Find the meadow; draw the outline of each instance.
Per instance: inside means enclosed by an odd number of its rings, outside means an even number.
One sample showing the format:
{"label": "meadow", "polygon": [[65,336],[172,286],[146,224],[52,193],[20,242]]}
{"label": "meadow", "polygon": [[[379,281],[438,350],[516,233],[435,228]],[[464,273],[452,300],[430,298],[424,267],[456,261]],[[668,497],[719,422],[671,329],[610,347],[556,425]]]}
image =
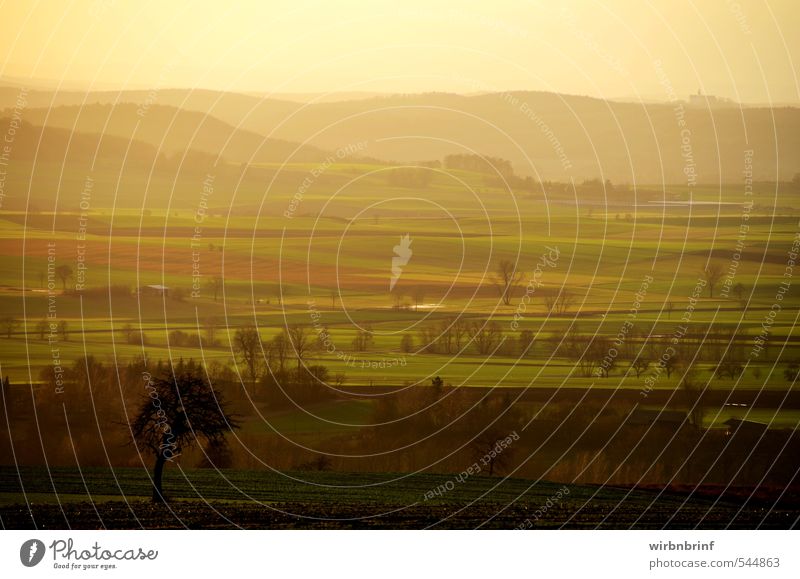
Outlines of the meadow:
{"label": "meadow", "polygon": [[[614,336],[631,319],[643,337],[669,336],[679,326],[696,282],[711,261],[727,272],[733,262],[736,276],[729,285],[742,284],[736,294],[704,291],[691,313],[690,327],[709,325],[735,331],[736,343],[748,350],[777,297],[798,223],[792,209],[780,212],[770,210],[777,203],[767,183],[747,199],[739,187],[688,189],[685,187],[643,188],[642,194],[627,191],[615,207],[608,191],[566,186],[505,191],[482,175],[455,170],[453,176],[436,173],[424,190],[388,186],[382,175],[391,169],[378,165],[334,165],[312,183],[289,217],[285,215],[297,191],[289,186],[316,169],[304,163],[281,168],[282,182],[266,191],[250,216],[217,206],[199,214],[197,209],[137,210],[94,207],[89,211],[25,214],[6,211],[0,216],[3,285],[0,287],[0,315],[17,320],[8,335],[2,334],[3,372],[14,382],[38,383],[38,370],[51,362],[50,346],[35,328],[47,314],[47,243],[53,243],[57,264],[66,263],[77,274],[78,249],[85,254],[80,286],[93,293],[61,292],[62,282],[55,278],[56,319],[67,322],[70,335],[58,343],[64,360],[74,360],[85,354],[118,362],[144,352],[152,358],[202,357],[235,366],[231,336],[242,324],[256,324],[265,340],[280,332],[284,325],[299,324],[318,332],[324,326],[333,345],[310,353],[310,359],[346,375],[349,386],[424,384],[438,374],[453,385],[554,387],[568,383],[590,386],[595,380],[574,373],[574,362],[553,354],[544,344],[553,338],[575,331],[590,336]],[[458,355],[420,350],[419,330],[456,316],[470,321],[496,321],[510,339],[521,330],[533,331],[536,343],[524,358],[497,350],[490,360],[466,347]],[[791,291],[770,328],[770,342],[780,346],[750,361],[739,379],[704,379],[708,388],[785,388],[782,364],[799,357],[792,332],[798,301]],[[498,261],[512,259],[523,277],[510,304],[503,304],[493,281]],[[559,263],[545,271],[523,314],[514,324],[525,286],[545,248],[558,248]],[[200,350],[167,343],[172,330],[202,334],[205,320],[213,319],[217,343]],[[413,241],[413,256],[394,290],[389,292],[392,247],[407,233]],[[127,323],[146,333],[146,348],[129,344],[120,335]],[[604,383],[613,380],[616,387],[641,388],[640,380],[619,368]],[[162,283],[172,289],[171,296],[136,295],[137,287]],[[361,352],[351,346],[356,333],[367,326],[372,332],[369,347]],[[564,311],[548,309],[547,297],[569,294],[569,305]],[[797,192],[781,195],[780,205],[793,208],[799,198]],[[418,343],[403,353],[400,339],[407,334]],[[109,286],[127,287],[129,294],[103,295]],[[658,388],[676,388],[678,378],[659,379]],[[635,299],[644,279],[651,276],[642,300]],[[673,202],[688,201],[693,205],[658,204],[658,195]],[[744,223],[743,251],[737,251],[737,241]],[[87,220],[86,236],[77,229],[81,218]],[[256,193],[244,190],[229,195],[249,197]],[[77,282],[73,274],[65,288],[71,291]],[[214,293],[208,280],[223,281]],[[711,363],[699,362],[700,370],[711,370]],[[743,203],[754,202],[753,209],[743,210]]]}
{"label": "meadow", "polygon": [[[183,180],[174,199],[134,190],[118,204],[112,176],[98,172],[90,203],[80,204],[80,175],[68,180],[59,211],[1,211],[0,360],[10,438],[3,447],[4,461],[33,468],[45,461],[75,483],[76,468],[130,468],[140,498],[151,458],[130,446],[129,422],[145,394],[140,372],[156,362],[198,361],[232,406],[242,428],[229,434],[223,455],[202,444],[186,452],[166,476],[200,476],[200,496],[222,502],[244,500],[208,483],[197,466],[233,468],[232,477],[268,476],[271,471],[380,478],[387,471],[439,477],[464,469],[480,451],[482,432],[501,437],[519,432],[523,441],[496,466],[502,474],[524,480],[639,486],[710,485],[720,497],[729,488],[790,488],[800,406],[796,391],[798,341],[794,330],[800,306],[792,278],[800,228],[800,191],[791,184],[756,183],[751,194],[742,186],[632,186],[599,182],[539,183],[510,176],[508,182],[474,171],[345,162],[256,165],[238,176],[228,168],[191,186]],[[85,501],[107,502],[127,491],[87,482],[86,490],[25,488],[50,505],[54,496],[85,510]],[[240,338],[251,327],[259,338],[251,369]],[[730,419],[742,420],[769,435],[731,434]],[[382,488],[378,493],[390,508],[409,501]],[[293,490],[280,501],[312,504],[304,492]],[[412,252],[398,267],[398,245],[406,235]],[[359,496],[344,510],[353,514],[373,499]],[[485,509],[459,522],[467,527],[492,514]],[[515,267],[509,286],[500,281],[503,262]],[[255,524],[253,506],[241,506],[244,524]],[[661,423],[661,413],[683,415],[681,423]],[[19,505],[21,493],[11,490],[2,501]],[[302,367],[313,373],[312,382],[303,382]]]}
{"label": "meadow", "polygon": [[[67,527],[74,529],[128,528],[132,529],[288,528],[346,529],[351,528],[504,529],[658,529],[789,528],[794,522],[796,505],[787,499],[776,501],[733,488],[723,497],[713,495],[715,489],[696,489],[693,494],[685,491],[641,490],[558,484],[520,479],[471,478],[443,493],[431,494],[431,489],[446,488],[454,481],[450,475],[389,473],[359,476],[333,473],[189,470],[171,473],[165,482],[172,498],[170,505],[154,505],[147,500],[150,482],[141,469],[52,469],[4,469],[0,469],[0,484],[8,491],[0,494],[0,519],[5,527],[35,529]],[[26,489],[25,504],[19,505],[21,479]]]}

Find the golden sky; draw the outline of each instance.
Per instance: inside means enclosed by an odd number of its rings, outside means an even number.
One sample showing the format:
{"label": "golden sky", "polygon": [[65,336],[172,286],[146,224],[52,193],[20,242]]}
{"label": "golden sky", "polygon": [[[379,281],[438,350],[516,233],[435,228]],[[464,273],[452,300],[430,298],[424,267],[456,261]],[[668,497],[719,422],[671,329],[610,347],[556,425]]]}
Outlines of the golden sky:
{"label": "golden sky", "polygon": [[565,1],[507,0],[488,1],[384,0],[265,0],[252,2],[87,0],[43,0],[39,2],[14,0],[0,4],[0,76],[61,81],[63,89],[76,86],[97,88],[192,87],[265,92],[382,92],[542,90],[602,97],[666,100],[670,89],[681,98],[698,90],[744,102],[797,103],[800,99],[796,70],[800,56],[800,3],[796,0],[576,0]]}

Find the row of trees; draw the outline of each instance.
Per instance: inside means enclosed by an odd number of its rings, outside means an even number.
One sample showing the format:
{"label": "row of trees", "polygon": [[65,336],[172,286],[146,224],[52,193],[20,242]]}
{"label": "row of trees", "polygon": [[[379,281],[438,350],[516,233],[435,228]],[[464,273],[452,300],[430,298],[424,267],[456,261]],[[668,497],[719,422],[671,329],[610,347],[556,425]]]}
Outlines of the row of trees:
{"label": "row of trees", "polygon": [[[209,317],[201,320],[201,331],[195,333],[177,329],[170,331],[167,335],[167,339],[169,346],[174,347],[207,348],[218,347],[222,344],[217,338],[217,332],[220,326],[219,321],[213,317]],[[122,337],[127,344],[146,345],[150,343],[148,336],[143,330],[128,323],[123,325],[120,331]]]}
{"label": "row of trees", "polygon": [[[499,261],[491,277],[493,283],[497,289],[504,305],[511,305],[512,299],[517,293],[524,280],[524,275],[511,260],[504,259]],[[544,304],[549,313],[564,313],[572,306],[575,300],[575,295],[567,289],[562,288],[558,293],[544,293]],[[725,276],[724,268],[720,263],[712,261],[701,270],[701,274],[706,283],[710,298],[714,298],[714,291]],[[741,301],[746,291],[746,287],[739,282],[732,286],[730,291]],[[669,301],[665,306],[670,315],[674,305]]]}
{"label": "row of trees", "polygon": [[345,379],[344,375],[338,374],[332,377],[325,366],[317,364],[310,365],[305,362],[311,352],[318,348],[319,344],[309,328],[299,325],[291,325],[269,340],[263,340],[257,328],[253,326],[240,327],[234,335],[233,342],[235,351],[246,372],[245,377],[251,388],[251,396],[273,406],[284,406],[292,402],[303,403],[319,401],[331,398],[335,392],[330,385],[341,386]]}
{"label": "row of trees", "polygon": [[[580,377],[607,377],[616,373],[630,374],[640,378],[658,364],[669,379],[674,372],[703,363],[717,379],[736,379],[744,372],[747,358],[748,336],[736,335],[734,328],[704,324],[694,324],[684,333],[678,346],[667,356],[662,355],[671,345],[672,336],[652,336],[643,334],[636,326],[631,326],[622,340],[599,335],[582,334],[576,325],[566,335],[553,334],[537,341],[532,330],[522,330],[517,335],[505,332],[497,322],[451,316],[426,325],[418,331],[416,337],[412,333],[403,334],[399,345],[402,353],[416,352],[442,355],[467,354],[531,357],[535,354],[544,357],[559,356],[573,361]],[[790,362],[785,371],[786,380],[791,380],[800,373],[800,362]],[[760,366],[754,366],[753,371],[756,378],[760,377]]]}
{"label": "row of trees", "polygon": [[574,362],[580,375],[586,377],[594,376],[607,377],[617,371],[634,374],[639,378],[657,364],[669,379],[674,372],[697,374],[697,364],[708,360],[711,373],[718,379],[737,379],[744,371],[746,357],[744,339],[735,335],[732,329],[726,328],[717,329],[698,325],[683,336],[679,345],[671,347],[670,339],[665,337],[646,338],[634,327],[629,331],[625,340],[616,340],[603,336],[580,335],[576,329],[568,333],[560,343],[559,352]]}
{"label": "row of trees", "polygon": [[[51,328],[51,323],[45,318],[36,322],[34,327],[36,335],[42,340],[46,339],[53,330],[55,334],[65,341],[69,339],[69,323],[64,320],[57,321],[55,328]],[[14,333],[22,324],[22,320],[11,316],[5,316],[0,319],[0,333],[7,338],[11,338]]]}
{"label": "row of trees", "polygon": [[471,171],[491,175],[495,175],[499,174],[505,177],[514,177],[513,167],[510,161],[501,158],[471,154],[452,154],[444,157],[444,167],[447,169],[453,169]]}
{"label": "row of trees", "polygon": [[386,183],[393,186],[416,189],[423,188],[429,185],[435,174],[432,170],[414,167],[402,167],[398,168],[394,168],[386,172]]}
{"label": "row of trees", "polygon": [[[466,319],[462,317],[447,317],[437,323],[428,325],[419,330],[418,334],[420,342],[419,350],[424,353],[451,354],[473,352],[484,356],[492,354],[512,356],[529,356],[533,355],[534,335],[531,330],[523,330],[515,337],[506,334],[499,323],[492,321]],[[406,334],[401,339],[401,351],[408,353],[416,350],[412,334]]]}

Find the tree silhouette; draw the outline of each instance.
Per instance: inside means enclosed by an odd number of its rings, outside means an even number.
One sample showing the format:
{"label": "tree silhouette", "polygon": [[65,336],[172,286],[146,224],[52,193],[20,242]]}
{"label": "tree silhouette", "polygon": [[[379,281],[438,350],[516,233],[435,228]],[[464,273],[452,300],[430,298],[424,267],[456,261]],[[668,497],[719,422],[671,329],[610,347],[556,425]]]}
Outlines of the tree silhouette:
{"label": "tree silhouette", "polygon": [[416,286],[413,291],[413,297],[415,304],[415,311],[418,311],[419,306],[424,302],[425,296],[425,289],[420,286]]}
{"label": "tree silhouette", "polygon": [[511,260],[501,260],[498,264],[493,277],[494,282],[500,292],[502,300],[505,305],[509,305],[515,289],[522,280],[522,273],[516,271],[516,266]]}
{"label": "tree silhouette", "polygon": [[556,295],[545,295],[544,300],[546,309],[551,313],[562,314],[566,312],[572,305],[575,299],[572,293],[569,290],[563,289]]}
{"label": "tree silhouette", "polygon": [[48,332],[49,328],[49,324],[46,318],[37,322],[35,327],[40,339],[44,340]]}
{"label": "tree silhouette", "polygon": [[496,322],[474,322],[470,328],[470,332],[471,340],[479,354],[484,355],[490,354],[493,350],[504,338],[500,325]]}
{"label": "tree silhouette", "polygon": [[796,360],[790,362],[787,366],[784,371],[784,376],[787,381],[792,383],[800,379],[800,361]]}
{"label": "tree silhouette", "polygon": [[256,327],[251,325],[237,330],[234,336],[234,347],[240,356],[247,369],[253,387],[254,389],[259,378],[263,362],[263,355],[260,335]]}
{"label": "tree silhouette", "polygon": [[631,369],[635,372],[637,378],[641,377],[641,374],[647,371],[650,365],[650,361],[643,353],[635,357],[635,359],[631,361],[630,365]]}
{"label": "tree silhouette", "polygon": [[66,290],[66,283],[68,279],[72,277],[73,271],[71,267],[67,265],[61,265],[55,268],[55,273],[58,278],[62,281],[62,289]]}
{"label": "tree silhouette", "polygon": [[668,378],[670,378],[672,373],[679,367],[680,363],[680,354],[676,353],[671,356],[663,356],[659,363],[663,368],[666,373]]}
{"label": "tree silhouette", "polygon": [[210,278],[207,285],[212,292],[213,292],[214,300],[216,303],[218,299],[218,292],[222,289],[223,285],[223,280],[221,277],[215,276]]}
{"label": "tree silhouette", "polygon": [[732,346],[731,346],[724,356],[722,356],[714,371],[716,377],[721,378],[727,377],[733,380],[737,378],[744,370],[744,364],[738,351]]}
{"label": "tree silhouette", "polygon": [[7,338],[11,338],[13,331],[18,327],[20,323],[17,319],[10,316],[4,316],[0,321],[0,326]]}
{"label": "tree silhouette", "polygon": [[137,446],[141,445],[155,455],[152,501],[161,503],[166,502],[162,486],[162,476],[166,463],[180,455],[182,451],[202,439],[209,445],[221,445],[227,431],[239,427],[238,421],[228,413],[221,395],[206,381],[201,369],[191,361],[185,364],[181,361],[172,371],[167,370],[163,376],[153,378],[148,382],[147,393],[135,418],[130,425],[132,437]]}
{"label": "tree silhouette", "polygon": [[203,325],[205,336],[203,340],[203,345],[207,347],[214,347],[217,343],[216,337],[216,333],[218,322],[217,318],[213,317],[208,317],[203,320]]}
{"label": "tree silhouette", "polygon": [[291,346],[285,330],[274,337],[269,344],[269,350],[270,358],[277,366],[277,370],[280,374],[284,374],[286,370],[286,365],[290,352]]}
{"label": "tree silhouette", "polygon": [[414,343],[412,334],[404,334],[401,339],[400,344],[400,348],[401,352],[405,353],[409,353],[413,351]]}
{"label": "tree silhouette", "polygon": [[477,459],[481,461],[488,469],[487,474],[492,477],[495,473],[495,470],[501,470],[506,468],[511,459],[511,448],[507,448],[503,451],[503,447],[497,446],[511,433],[502,431],[499,427],[492,426],[479,435],[473,440],[471,445],[475,453]]}
{"label": "tree silhouette", "polygon": [[368,324],[364,329],[358,329],[352,343],[354,351],[359,352],[367,351],[373,340],[373,333],[371,328]]}
{"label": "tree silhouette", "polygon": [[718,263],[710,262],[703,273],[709,289],[709,297],[713,299],[713,290],[723,276],[723,268]]}
{"label": "tree silhouette", "polygon": [[305,358],[312,346],[310,335],[306,327],[294,323],[287,328],[287,335],[296,355],[298,372],[299,371]]}

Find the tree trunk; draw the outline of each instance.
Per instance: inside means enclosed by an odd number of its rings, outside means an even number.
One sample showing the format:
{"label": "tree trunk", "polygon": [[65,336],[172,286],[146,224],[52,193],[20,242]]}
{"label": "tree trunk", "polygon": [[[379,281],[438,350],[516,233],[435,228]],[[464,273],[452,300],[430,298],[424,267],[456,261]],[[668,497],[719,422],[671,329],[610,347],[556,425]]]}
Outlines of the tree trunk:
{"label": "tree trunk", "polygon": [[152,501],[155,503],[166,503],[166,499],[164,498],[162,486],[162,477],[166,459],[163,453],[159,451],[156,458],[153,477],[153,492]]}

